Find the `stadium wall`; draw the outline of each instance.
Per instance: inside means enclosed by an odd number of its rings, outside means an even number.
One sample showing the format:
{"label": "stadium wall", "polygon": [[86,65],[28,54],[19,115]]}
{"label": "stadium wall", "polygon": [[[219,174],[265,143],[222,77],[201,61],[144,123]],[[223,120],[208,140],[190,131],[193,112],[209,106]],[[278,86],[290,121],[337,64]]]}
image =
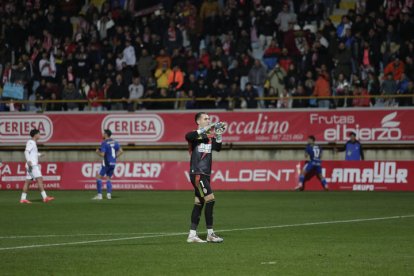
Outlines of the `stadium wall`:
{"label": "stadium wall", "polygon": [[[303,149],[224,149],[219,153],[215,153],[214,159],[218,161],[232,161],[236,160],[243,161],[261,161],[284,160],[303,160],[304,156]],[[121,158],[122,161],[189,161],[189,156],[187,150],[183,148],[178,150],[130,150],[126,149],[124,154]],[[51,150],[45,151],[40,148],[39,151],[46,153],[44,161],[55,162],[78,162],[76,161],[89,162],[99,160],[99,158],[92,149],[67,150],[63,151]],[[366,160],[404,160],[408,161],[413,160],[414,153],[414,149],[366,149],[364,152]],[[0,159],[4,162],[24,162],[23,147],[19,150],[4,150],[0,151]],[[324,152],[323,160],[344,160],[344,153],[335,153],[333,149],[328,147]]]}
{"label": "stadium wall", "polygon": [[[410,161],[324,161],[322,172],[329,184],[330,190],[381,191],[414,191],[414,162]],[[211,178],[215,190],[292,190],[296,187],[300,171],[304,165],[303,161],[217,161],[213,163]],[[189,180],[189,162],[166,161],[156,162],[135,161],[137,162],[119,162],[114,171],[113,186],[115,190],[193,190]],[[96,190],[96,176],[101,167],[101,162],[97,162],[45,162],[41,164],[44,182],[47,189],[66,190]],[[11,162],[4,165],[0,170],[0,190],[10,190],[21,189],[26,177],[26,173],[23,162]],[[318,179],[311,174],[307,176],[305,185],[307,190],[322,190]],[[36,188],[36,184],[32,183],[31,188]]]}

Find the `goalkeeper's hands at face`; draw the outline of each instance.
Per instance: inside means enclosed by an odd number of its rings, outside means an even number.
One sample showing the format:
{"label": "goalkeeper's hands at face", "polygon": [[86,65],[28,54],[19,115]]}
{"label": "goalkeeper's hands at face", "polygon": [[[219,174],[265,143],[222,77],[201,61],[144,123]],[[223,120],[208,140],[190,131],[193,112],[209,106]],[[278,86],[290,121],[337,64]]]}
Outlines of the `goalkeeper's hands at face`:
{"label": "goalkeeper's hands at face", "polygon": [[211,128],[215,127],[216,123],[212,123],[204,127],[199,129],[198,131],[197,129],[198,134],[202,134],[207,133],[209,132]]}
{"label": "goalkeeper's hands at face", "polygon": [[228,125],[224,122],[219,122],[215,124],[215,128],[216,140],[219,144],[220,143],[222,142],[222,135],[225,130],[227,126]]}

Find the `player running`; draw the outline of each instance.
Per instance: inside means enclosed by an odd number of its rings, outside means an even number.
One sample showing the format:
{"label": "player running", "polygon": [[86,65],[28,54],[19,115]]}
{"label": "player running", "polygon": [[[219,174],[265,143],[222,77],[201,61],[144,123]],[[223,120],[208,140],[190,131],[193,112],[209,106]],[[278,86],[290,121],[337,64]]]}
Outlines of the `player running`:
{"label": "player running", "polygon": [[101,157],[103,157],[102,167],[99,173],[97,173],[96,179],[97,187],[97,195],[92,200],[102,200],[102,179],[106,176],[107,199],[112,199],[112,187],[111,178],[113,175],[116,164],[117,158],[123,154],[123,151],[118,142],[111,138],[112,133],[109,129],[105,129],[102,135],[104,140],[101,144],[100,148],[95,151]]}
{"label": "player running", "polygon": [[30,132],[31,139],[26,143],[25,153],[24,151],[26,162],[25,166],[26,170],[26,178],[21,196],[20,203],[25,204],[32,204],[27,198],[27,194],[29,186],[32,181],[36,181],[42,196],[44,202],[46,203],[50,201],[54,200],[54,197],[48,196],[47,195],[44,189],[43,180],[42,173],[41,175],[41,170],[38,159],[45,155],[39,153],[37,147],[37,142],[40,138],[40,131],[36,129],[32,129]]}
{"label": "player running", "polygon": [[[220,151],[222,146],[222,134],[226,127],[225,123],[220,123],[212,124],[209,115],[204,112],[200,112],[195,115],[195,121],[198,126],[197,130],[187,133],[185,137],[189,145],[189,151],[191,156],[190,167],[190,179],[195,191],[195,200],[191,218],[191,223],[189,235],[187,239],[187,243],[203,243],[208,242],[219,243],[224,240],[215,234],[213,228],[213,210],[215,202],[215,198],[210,185],[210,180],[212,161],[212,150]],[[205,213],[206,227],[208,232],[206,241],[199,238],[196,231],[199,223],[202,210],[205,204]],[[214,133],[210,132],[214,128]]]}
{"label": "player running", "polygon": [[303,169],[299,178],[299,183],[295,190],[304,191],[304,186],[305,178],[309,179],[312,173],[316,173],[324,189],[328,191],[328,185],[326,180],[322,174],[321,158],[322,154],[322,150],[319,145],[315,144],[315,136],[308,136],[308,143],[305,150],[305,158],[308,160],[303,168]]}

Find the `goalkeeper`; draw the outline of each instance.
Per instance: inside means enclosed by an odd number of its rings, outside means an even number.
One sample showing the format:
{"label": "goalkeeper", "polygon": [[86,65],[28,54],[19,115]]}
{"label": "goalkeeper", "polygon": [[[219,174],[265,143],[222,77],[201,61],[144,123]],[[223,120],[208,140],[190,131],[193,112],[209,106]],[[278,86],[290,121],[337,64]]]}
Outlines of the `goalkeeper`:
{"label": "goalkeeper", "polygon": [[213,210],[215,202],[215,198],[210,185],[210,179],[212,163],[212,150],[220,151],[222,146],[222,134],[226,127],[226,124],[221,122],[212,124],[208,114],[204,112],[200,112],[195,115],[195,119],[198,129],[186,134],[186,139],[189,145],[189,152],[191,156],[190,167],[190,179],[195,191],[195,200],[191,218],[191,223],[190,232],[187,241],[189,243],[205,243],[206,241],[199,238],[196,231],[199,223],[202,210],[205,205],[205,212],[204,210],[207,232],[207,242],[219,243],[224,240],[215,234],[213,228]]}

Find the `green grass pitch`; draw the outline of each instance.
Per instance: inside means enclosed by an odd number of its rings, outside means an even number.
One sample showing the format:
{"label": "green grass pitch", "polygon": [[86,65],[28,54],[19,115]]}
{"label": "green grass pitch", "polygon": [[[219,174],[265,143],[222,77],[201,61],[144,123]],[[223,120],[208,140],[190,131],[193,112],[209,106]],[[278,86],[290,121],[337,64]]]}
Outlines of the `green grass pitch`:
{"label": "green grass pitch", "polygon": [[[28,198],[34,201],[32,205],[22,205],[18,203],[20,193],[16,191],[0,191],[0,275],[414,275],[414,193],[303,192],[216,192],[215,224],[216,232],[226,240],[221,244],[189,244],[185,242],[193,199],[192,192],[114,192],[114,200],[97,202],[89,200],[95,194],[91,191],[61,192],[48,192],[56,197],[56,201],[46,204],[42,203],[38,192],[32,191]],[[205,232],[204,216],[199,230]]]}

